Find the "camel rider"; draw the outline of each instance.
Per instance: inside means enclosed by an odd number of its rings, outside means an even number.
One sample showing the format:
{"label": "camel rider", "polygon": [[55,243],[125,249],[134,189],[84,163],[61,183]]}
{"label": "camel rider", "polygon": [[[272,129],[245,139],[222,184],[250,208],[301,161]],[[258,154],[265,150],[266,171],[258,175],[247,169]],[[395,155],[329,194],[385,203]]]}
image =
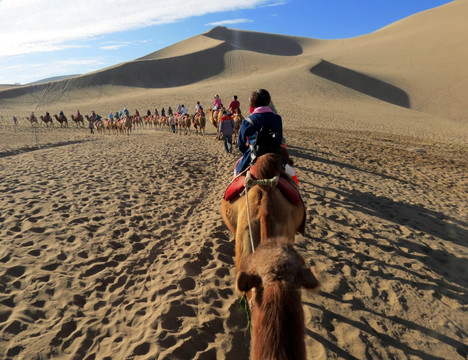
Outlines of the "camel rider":
{"label": "camel rider", "polygon": [[136,108],[135,111],[135,116],[140,116],[139,112]]}
{"label": "camel rider", "polygon": [[146,116],[148,117],[151,116],[151,112],[148,108]]}
{"label": "camel rider", "polygon": [[180,114],[181,112],[181,117],[185,116],[186,114],[187,116],[188,110],[182,103]]}
{"label": "camel rider", "polygon": [[64,113],[61,109],[59,116],[61,118],[65,117],[64,116]]}
{"label": "camel rider", "polygon": [[123,111],[124,114],[128,116],[130,115],[128,109],[125,107]]}
{"label": "camel rider", "polygon": [[195,107],[195,114],[200,114],[203,108],[202,107],[199,101],[197,101],[197,103]]}
{"label": "camel rider", "polygon": [[238,98],[236,94],[235,96],[234,94],[233,99],[229,104],[228,109],[229,112],[230,110],[231,114],[235,114],[237,110],[240,115],[240,103],[238,100]]}
{"label": "camel rider", "polygon": [[176,112],[180,114],[181,112],[181,106],[179,103],[176,108]]}
{"label": "camel rider", "polygon": [[111,111],[111,113],[109,113],[108,118],[106,119],[111,120],[114,118],[114,115]]}
{"label": "camel rider", "polygon": [[215,111],[219,110],[222,105],[222,102],[218,94],[217,93],[214,97],[214,100],[213,111]]}
{"label": "camel rider", "polygon": [[173,115],[173,111],[170,105],[168,108],[168,116],[172,116]]}
{"label": "camel rider", "polygon": [[76,114],[76,118],[80,118],[81,115],[79,110],[77,110]]}
{"label": "camel rider", "polygon": [[157,109],[155,107],[154,116],[159,116],[159,113]]}
{"label": "camel rider", "polygon": [[[166,117],[165,113],[165,109],[163,107],[161,110],[161,117]],[[169,106],[168,113],[170,108]]]}
{"label": "camel rider", "polygon": [[[250,105],[254,110],[250,116],[242,121],[239,132],[238,143],[238,147],[243,155],[236,165],[236,174],[240,173],[254,163],[255,159],[265,153],[270,152],[280,153],[280,148],[283,137],[282,120],[281,116],[275,114],[269,106],[271,99],[269,92],[263,88],[253,91],[250,97]],[[262,134],[258,140],[262,140],[268,137],[268,144],[258,144],[257,137]],[[263,131],[260,130],[265,130],[265,136]]]}

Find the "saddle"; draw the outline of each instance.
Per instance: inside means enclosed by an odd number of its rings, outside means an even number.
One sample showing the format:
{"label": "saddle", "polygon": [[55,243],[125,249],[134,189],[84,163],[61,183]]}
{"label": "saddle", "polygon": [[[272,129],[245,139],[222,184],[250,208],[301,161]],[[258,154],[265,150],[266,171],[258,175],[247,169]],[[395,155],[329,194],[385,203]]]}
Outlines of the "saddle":
{"label": "saddle", "polygon": [[[289,176],[285,174],[281,174],[277,186],[283,195],[292,203],[298,206],[302,201],[298,188],[293,184],[292,180],[288,180]],[[224,198],[227,202],[242,194],[245,187],[246,174],[243,174],[236,177],[228,186],[225,192]]]}

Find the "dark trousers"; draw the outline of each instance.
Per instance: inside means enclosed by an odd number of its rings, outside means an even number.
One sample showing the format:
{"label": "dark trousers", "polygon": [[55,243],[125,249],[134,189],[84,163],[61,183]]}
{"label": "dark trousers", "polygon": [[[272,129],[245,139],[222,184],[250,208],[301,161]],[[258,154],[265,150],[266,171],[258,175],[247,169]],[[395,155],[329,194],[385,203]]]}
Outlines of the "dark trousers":
{"label": "dark trousers", "polygon": [[232,150],[232,135],[224,135],[223,133],[223,140],[226,153],[227,152],[231,152]]}

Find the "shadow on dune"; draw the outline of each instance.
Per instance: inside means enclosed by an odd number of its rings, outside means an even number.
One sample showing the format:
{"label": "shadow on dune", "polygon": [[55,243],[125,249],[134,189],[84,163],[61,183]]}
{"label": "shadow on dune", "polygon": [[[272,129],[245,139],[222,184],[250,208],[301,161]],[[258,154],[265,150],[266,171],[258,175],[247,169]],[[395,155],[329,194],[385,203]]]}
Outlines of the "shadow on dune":
{"label": "shadow on dune", "polygon": [[225,70],[224,54],[232,49],[231,45],[224,43],[216,47],[182,56],[152,60],[138,60],[125,63],[97,72],[61,81],[21,87],[2,91],[0,97],[4,99],[17,97],[33,93],[38,98],[49,96],[62,97],[66,92],[94,86],[103,86],[108,85],[150,88],[164,88],[182,86],[198,82],[217,75]]}
{"label": "shadow on dune", "polygon": [[293,39],[284,35],[278,35],[272,34],[232,30],[222,26],[214,28],[203,35],[211,38],[227,42],[236,48],[270,55],[289,56],[296,56],[303,53],[302,47]]}
{"label": "shadow on dune", "polygon": [[310,69],[311,73],[367,95],[392,104],[410,109],[410,100],[408,94],[401,89],[385,82],[347,68],[322,60],[320,63]]}
{"label": "shadow on dune", "polygon": [[65,146],[83,143],[86,142],[93,141],[91,140],[72,140],[68,141],[62,142],[37,145],[27,146],[19,148],[13,150],[1,151],[0,154],[0,158],[2,158],[21,154],[32,151],[52,148]]}
{"label": "shadow on dune", "polygon": [[[468,233],[464,228],[468,225],[444,213],[431,210],[419,205],[410,204],[354,189],[348,190],[326,187],[320,187],[311,184],[312,188],[317,188],[318,193],[331,192],[338,194],[340,199],[329,199],[329,201],[337,206],[354,210],[389,221],[404,228],[410,229],[410,237],[400,237],[397,242],[386,238],[390,245],[383,245],[377,242],[361,238],[355,238],[357,242],[365,242],[367,246],[373,245],[386,252],[391,252],[396,255],[420,262],[443,278],[433,289],[438,293],[454,299],[461,303],[468,303],[461,294],[468,288],[468,281],[464,278],[465,260],[444,249],[434,249],[419,241],[417,232],[421,232],[466,248],[467,246],[464,239],[468,238]],[[310,150],[289,146],[290,156],[332,164],[342,167],[350,167],[350,164],[344,164],[317,157],[305,152]],[[385,177],[389,180],[393,180],[384,175],[371,172],[351,166],[353,170]],[[320,173],[328,177],[334,177],[343,182],[349,181],[336,175]],[[345,226],[353,227],[344,219],[335,220]],[[296,165],[297,169],[303,172],[312,171]],[[426,283],[421,283],[420,288],[426,288]],[[352,251],[352,248],[345,248],[345,252]],[[408,248],[408,252],[401,250],[401,248]],[[311,170],[315,173],[319,171]]]}

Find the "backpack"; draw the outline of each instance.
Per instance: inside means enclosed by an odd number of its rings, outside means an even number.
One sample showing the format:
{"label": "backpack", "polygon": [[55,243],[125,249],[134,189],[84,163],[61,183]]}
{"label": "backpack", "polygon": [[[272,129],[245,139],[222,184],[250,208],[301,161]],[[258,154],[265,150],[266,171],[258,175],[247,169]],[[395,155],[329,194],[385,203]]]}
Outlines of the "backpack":
{"label": "backpack", "polygon": [[[251,154],[251,160],[250,164],[253,165],[258,157],[268,153],[272,153],[281,154],[281,143],[282,139],[279,133],[270,128],[266,126],[262,126],[256,133],[256,137],[254,141],[250,146]],[[250,124],[255,125],[251,119],[247,117],[245,120],[249,122]]]}

